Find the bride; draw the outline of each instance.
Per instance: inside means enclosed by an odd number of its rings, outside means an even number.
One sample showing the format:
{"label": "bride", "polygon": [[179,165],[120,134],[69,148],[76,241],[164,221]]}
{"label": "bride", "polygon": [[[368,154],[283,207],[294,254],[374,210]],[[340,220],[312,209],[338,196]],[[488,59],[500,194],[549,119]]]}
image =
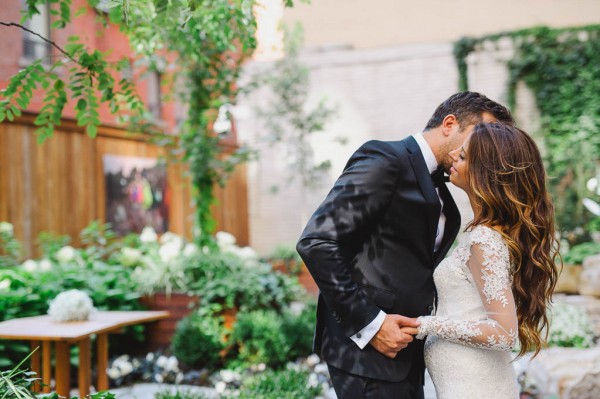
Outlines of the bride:
{"label": "bride", "polygon": [[453,163],[449,180],[468,194],[474,215],[460,244],[435,270],[434,279],[438,294],[437,309],[432,316],[418,317],[417,339],[427,338],[425,346],[425,360],[439,399],[459,399],[472,398],[499,399],[518,398],[519,392],[511,360],[511,350],[520,342],[519,356],[532,350],[537,354],[544,342],[543,331],[548,325],[547,308],[557,277],[555,261],[557,247],[554,237],[553,206],[545,187],[545,173],[539,151],[533,140],[524,132],[514,127],[498,123],[477,125],[472,135],[462,147],[452,152]]}

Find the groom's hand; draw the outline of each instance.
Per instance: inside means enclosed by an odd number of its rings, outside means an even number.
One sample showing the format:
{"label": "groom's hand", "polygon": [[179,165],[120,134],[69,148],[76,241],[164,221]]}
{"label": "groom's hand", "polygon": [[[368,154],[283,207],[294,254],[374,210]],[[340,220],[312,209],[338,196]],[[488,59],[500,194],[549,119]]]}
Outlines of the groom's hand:
{"label": "groom's hand", "polygon": [[[372,339],[370,343],[377,351],[390,358],[395,358],[399,351],[407,347],[409,343],[413,341],[413,337],[406,328],[415,328],[419,326],[419,322],[415,319],[395,314],[387,314],[381,327],[377,333]],[[402,331],[401,328],[404,328],[408,331]]]}

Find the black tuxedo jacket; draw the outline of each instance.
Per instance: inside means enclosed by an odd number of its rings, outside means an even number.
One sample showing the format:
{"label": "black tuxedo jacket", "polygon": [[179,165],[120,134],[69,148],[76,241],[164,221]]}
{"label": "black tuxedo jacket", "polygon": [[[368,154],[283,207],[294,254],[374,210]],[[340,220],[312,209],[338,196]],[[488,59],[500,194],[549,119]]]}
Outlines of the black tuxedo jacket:
{"label": "black tuxedo jacket", "polygon": [[445,184],[439,187],[446,217],[445,233],[439,252],[433,253],[441,205],[424,159],[416,140],[412,136],[400,141],[393,142],[369,141],[353,154],[341,175],[324,201],[313,214],[300,238],[297,249],[320,289],[314,345],[314,349],[329,364],[356,375],[396,382],[404,380],[413,366],[420,370],[424,370],[423,341],[416,340],[393,359],[388,358],[378,352],[369,344],[362,350],[349,338],[371,323],[380,311],[412,317],[430,314],[434,300],[435,291],[432,275],[434,268],[447,253],[459,230],[461,216]]}

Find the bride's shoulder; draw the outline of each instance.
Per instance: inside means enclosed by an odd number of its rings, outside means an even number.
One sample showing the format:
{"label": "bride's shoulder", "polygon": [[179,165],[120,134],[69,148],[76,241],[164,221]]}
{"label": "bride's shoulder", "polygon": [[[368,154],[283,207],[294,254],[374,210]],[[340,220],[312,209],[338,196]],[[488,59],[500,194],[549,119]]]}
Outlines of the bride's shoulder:
{"label": "bride's shoulder", "polygon": [[498,227],[494,227],[485,225],[476,225],[471,228],[468,232],[469,244],[489,244],[504,243],[504,239]]}

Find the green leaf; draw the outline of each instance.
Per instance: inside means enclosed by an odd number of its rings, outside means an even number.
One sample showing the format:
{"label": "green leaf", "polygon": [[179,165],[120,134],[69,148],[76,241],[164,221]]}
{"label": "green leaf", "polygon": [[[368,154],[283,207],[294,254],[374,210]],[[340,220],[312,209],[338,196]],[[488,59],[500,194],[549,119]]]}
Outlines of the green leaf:
{"label": "green leaf", "polygon": [[84,99],[79,99],[77,103],[76,108],[79,110],[84,110],[87,106],[87,101]]}
{"label": "green leaf", "polygon": [[87,12],[87,7],[85,6],[83,6],[79,8],[75,11],[74,17],[78,17],[86,14]]}
{"label": "green leaf", "polygon": [[89,137],[94,138],[96,137],[97,133],[97,125],[92,124],[88,124],[87,127],[87,133]]}

